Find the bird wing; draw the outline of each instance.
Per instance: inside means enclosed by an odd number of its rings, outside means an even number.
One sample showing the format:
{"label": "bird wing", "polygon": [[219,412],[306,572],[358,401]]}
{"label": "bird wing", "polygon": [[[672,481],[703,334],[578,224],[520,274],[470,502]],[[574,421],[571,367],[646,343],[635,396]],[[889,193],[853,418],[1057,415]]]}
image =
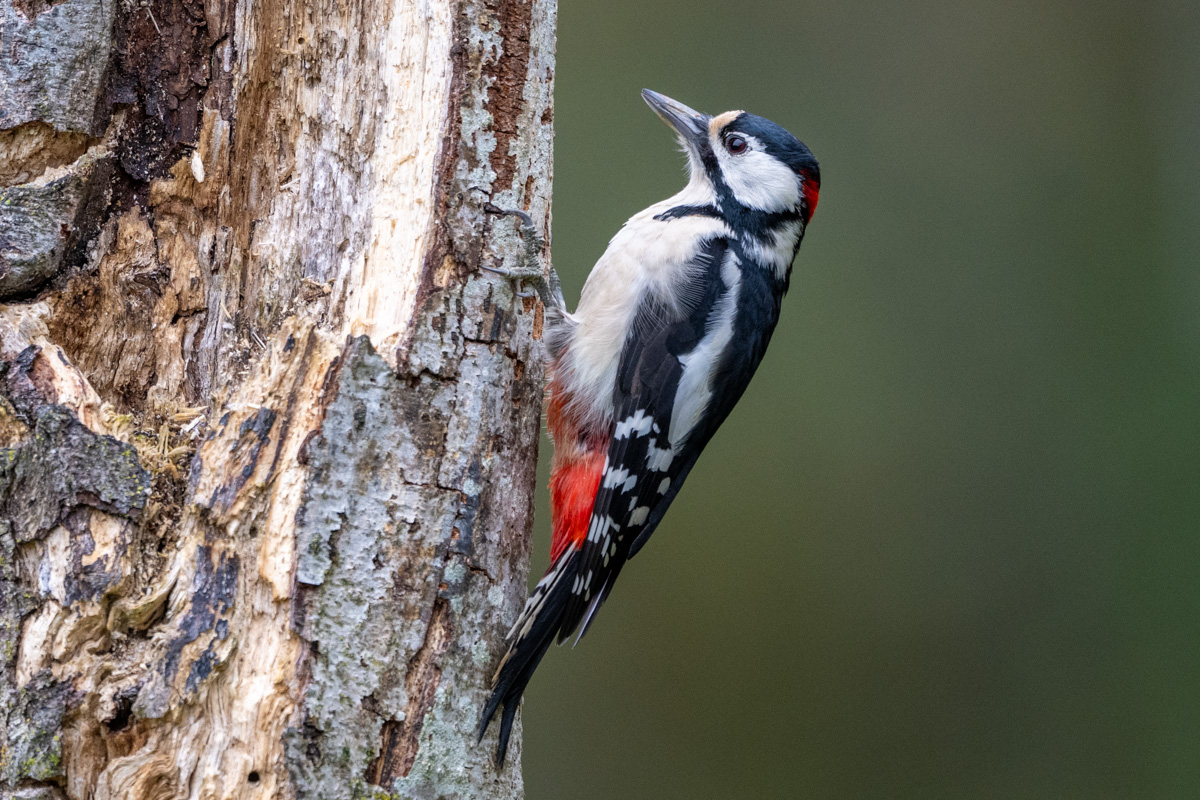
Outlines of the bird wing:
{"label": "bird wing", "polygon": [[721,339],[731,335],[740,270],[725,237],[706,241],[684,271],[686,285],[674,287],[673,295],[683,302],[667,303],[650,293],[643,298],[620,358],[614,396],[614,426],[589,523],[588,533],[578,554],[570,593],[557,638],[562,643],[583,620],[579,638],[584,634],[624,564],[648,538],[670,505],[711,433],[696,439],[689,435],[705,413],[718,363],[727,349]]}

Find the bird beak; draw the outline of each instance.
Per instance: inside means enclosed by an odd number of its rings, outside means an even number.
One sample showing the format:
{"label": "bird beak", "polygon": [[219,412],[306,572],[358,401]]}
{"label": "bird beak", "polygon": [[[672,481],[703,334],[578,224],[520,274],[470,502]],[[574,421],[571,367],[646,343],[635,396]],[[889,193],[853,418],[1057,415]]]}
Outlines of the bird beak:
{"label": "bird beak", "polygon": [[673,128],[686,142],[695,147],[707,140],[709,123],[712,118],[710,115],[698,112],[677,101],[651,90],[643,89],[641,93],[644,100],[659,117]]}

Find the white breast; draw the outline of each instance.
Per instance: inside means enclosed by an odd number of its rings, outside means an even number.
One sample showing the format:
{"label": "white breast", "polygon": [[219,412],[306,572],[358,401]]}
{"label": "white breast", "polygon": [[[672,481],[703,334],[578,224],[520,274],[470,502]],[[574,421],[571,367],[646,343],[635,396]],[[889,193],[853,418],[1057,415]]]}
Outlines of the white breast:
{"label": "white breast", "polygon": [[555,365],[556,374],[587,419],[605,425],[612,423],[612,399],[621,351],[639,305],[646,292],[668,297],[679,294],[672,288],[687,278],[688,269],[701,246],[714,237],[732,235],[720,219],[698,215],[660,221],[653,218],[678,205],[704,205],[713,202],[712,188],[694,182],[677,195],[648,208],[631,218],[617,233],[587,279],[576,311],[572,316],[575,322],[561,363]]}

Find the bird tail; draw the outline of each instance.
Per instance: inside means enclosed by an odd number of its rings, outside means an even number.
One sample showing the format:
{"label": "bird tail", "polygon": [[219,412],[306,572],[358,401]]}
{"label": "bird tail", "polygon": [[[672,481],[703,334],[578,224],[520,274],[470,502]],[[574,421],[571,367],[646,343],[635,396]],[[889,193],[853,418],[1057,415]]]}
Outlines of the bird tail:
{"label": "bird tail", "polygon": [[507,636],[512,642],[493,679],[492,692],[486,704],[477,734],[477,741],[481,741],[495,714],[503,704],[497,750],[498,766],[503,766],[513,723],[521,697],[534,671],[559,631],[578,570],[578,549],[570,548],[561,554],[530,595],[521,614]]}

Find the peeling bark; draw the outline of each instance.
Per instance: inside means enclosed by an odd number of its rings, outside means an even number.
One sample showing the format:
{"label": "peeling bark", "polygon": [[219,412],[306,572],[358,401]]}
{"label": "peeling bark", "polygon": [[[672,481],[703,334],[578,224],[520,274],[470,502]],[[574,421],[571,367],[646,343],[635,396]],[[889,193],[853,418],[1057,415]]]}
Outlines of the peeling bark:
{"label": "peeling bark", "polygon": [[483,213],[484,202],[526,209],[549,224],[555,5],[553,0],[438,0],[425,4],[210,0],[154,0],[146,5],[90,0],[0,0],[0,650],[0,796],[28,798],[520,798],[519,731],[503,773],[473,738],[488,679],[524,597],[542,381],[539,309],[480,267],[517,257],[516,234]]}

